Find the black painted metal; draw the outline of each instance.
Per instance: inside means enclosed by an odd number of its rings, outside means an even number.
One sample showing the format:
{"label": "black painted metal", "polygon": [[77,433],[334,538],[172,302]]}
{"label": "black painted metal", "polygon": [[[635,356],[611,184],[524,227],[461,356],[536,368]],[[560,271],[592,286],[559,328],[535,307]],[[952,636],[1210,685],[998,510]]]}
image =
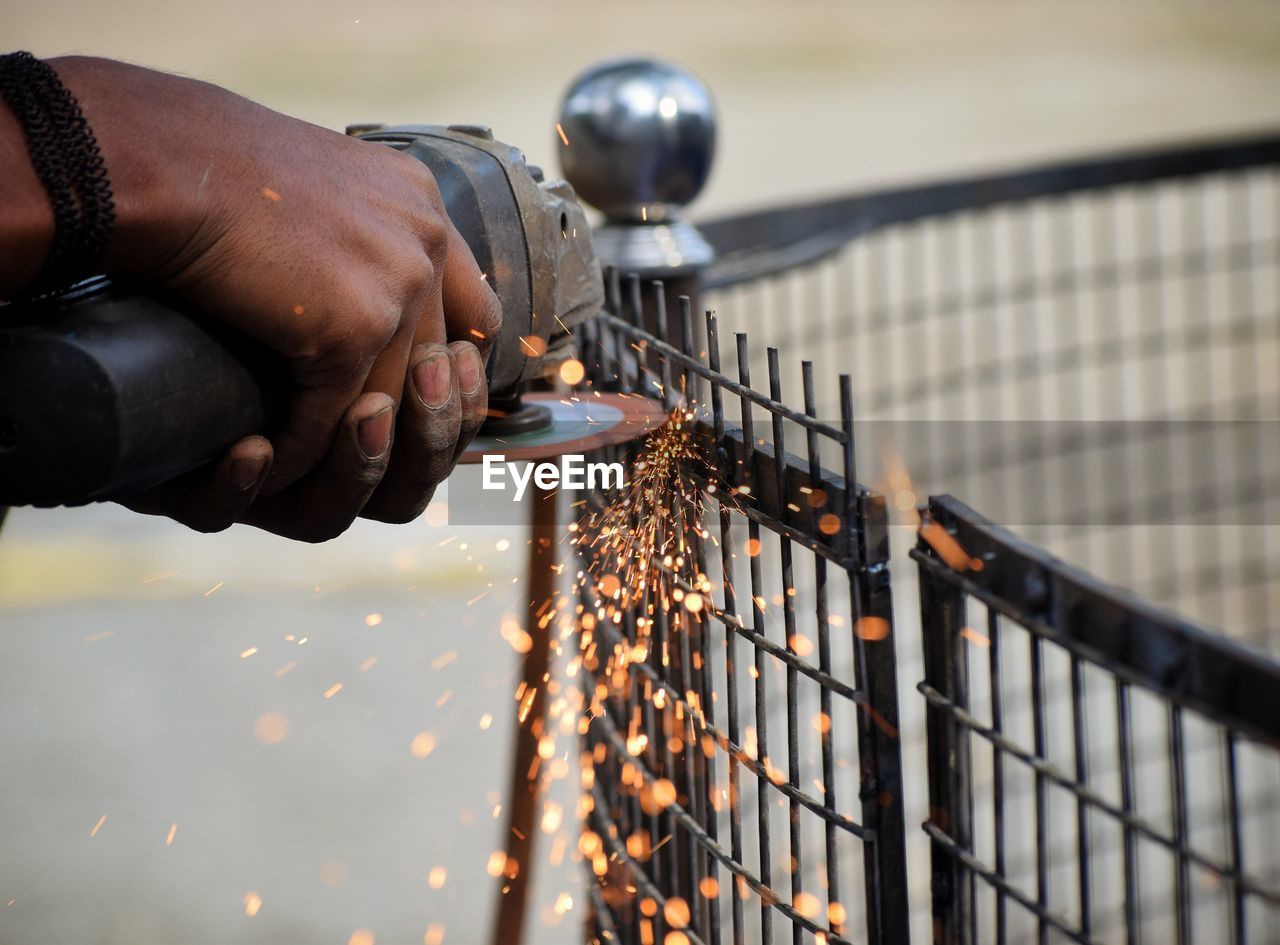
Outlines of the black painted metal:
{"label": "black painted metal", "polygon": [[699,230],[715,249],[718,257],[703,276],[703,287],[711,289],[747,282],[814,262],[856,238],[892,224],[1043,197],[1222,172],[1280,162],[1280,135],[1272,131],[1250,136],[1081,159],[1016,171],[849,195],[838,198],[748,212],[700,223]]}
{"label": "black painted metal", "polygon": [[[722,485],[751,487],[750,502],[710,506],[698,552],[701,569],[719,574],[713,611],[680,636],[656,627],[672,654],[627,666],[627,691],[607,699],[587,732],[594,781],[590,822],[612,855],[593,897],[591,934],[600,942],[665,942],[664,904],[677,897],[690,906],[689,942],[908,942],[908,879],[906,846],[893,620],[885,498],[857,484],[852,380],[842,374],[837,395],[826,397],[809,361],[799,365],[804,409],[785,399],[787,339],[814,338],[804,310],[783,313],[794,325],[770,340],[763,384],[752,384],[749,344],[741,332],[722,363],[720,328],[666,286],[612,277],[609,314],[583,329],[580,346],[593,386],[678,400],[680,390],[695,392]],[[923,663],[933,938],[940,943],[1273,941],[1280,921],[1280,663],[1102,582],[946,497],[930,501],[928,516],[978,566],[956,571],[927,540],[917,546]],[[1208,242],[1209,189],[1241,172],[1280,164],[1280,133],[1108,157],[739,215],[701,226],[721,255],[700,279],[703,290],[735,286],[805,267],[868,235],[869,321],[826,319],[818,335],[834,344],[864,343],[856,332],[938,319],[941,330],[957,331],[960,313],[1054,301],[1073,332],[1083,291],[1154,285],[1171,272],[1185,279],[1183,306],[1204,316],[1177,336],[1165,318],[1129,346],[1049,350],[1041,337],[1031,354],[998,367],[1009,384],[1120,358],[1187,354],[1185,374],[1169,374],[1170,390],[1200,370],[1190,355],[1211,356],[1209,277],[1219,274],[1255,293],[1259,262],[1277,259],[1273,230],[1251,228],[1248,207],[1229,206],[1226,243]],[[1041,208],[1052,224],[1049,243],[1035,246],[1028,216],[1008,225],[1008,246],[989,228],[955,229],[944,248],[959,255],[966,235],[978,239],[973,283],[941,281],[937,297],[884,291],[892,270],[877,230],[971,211],[979,222],[1018,202],[1092,191],[1096,245],[1088,260],[1074,257],[1064,202]],[[862,412],[906,406],[971,380],[944,362],[862,394]],[[1151,432],[1137,425],[1062,422],[1026,447],[1036,456],[1077,449],[1071,437],[1121,442]],[[1174,179],[1180,226],[1199,237],[1165,246],[1150,182]],[[1220,487],[1170,497],[1156,484],[1138,498],[1154,511],[1133,521],[1160,521],[1166,507],[1202,509]],[[677,785],[678,801],[656,814],[643,812],[636,791],[662,777]],[[827,720],[853,715],[804,747],[806,693]],[[1119,247],[1118,201],[1139,207],[1135,246]],[[636,642],[634,621],[600,630],[600,649]],[[842,924],[804,899],[835,889],[848,917]],[[1044,521],[1076,529],[1093,521],[1065,503]],[[1222,344],[1260,337],[1258,324],[1231,322]],[[636,719],[649,742],[638,756],[628,753],[626,734]],[[1261,417],[1259,394],[1245,389],[1246,402],[1225,416]],[[921,282],[927,262],[907,257],[897,276]],[[1275,489],[1271,481],[1249,482],[1230,494],[1245,498]],[[595,692],[608,667],[603,656],[582,675]],[[639,830],[654,852],[634,857],[625,842]],[[878,622],[891,631],[885,641],[852,630]],[[820,511],[805,502],[815,488],[827,495]],[[818,524],[826,510],[840,517],[834,532]],[[793,640],[813,636],[814,650],[801,655]],[[744,539],[766,550],[743,561]],[[1208,782],[1222,783],[1214,804],[1204,799]],[[798,594],[769,599],[778,587],[799,587]],[[1022,454],[987,455],[996,467]],[[1046,276],[1035,254],[1053,258]],[[755,311],[732,313],[741,326]],[[708,877],[719,893],[700,894]]]}
{"label": "black painted metal", "polygon": [[[617,627],[596,624],[598,654],[583,667],[588,694],[612,690],[588,728],[596,789],[591,829],[622,841],[595,897],[598,940],[661,942],[668,931],[664,904],[677,897],[689,908],[689,942],[802,941],[897,943],[907,942],[906,870],[892,633],[864,642],[853,633],[860,615],[875,616],[891,627],[883,498],[855,487],[851,408],[837,427],[777,401],[782,366],[776,351],[770,351],[768,395],[752,387],[746,337],[737,335],[739,381],[724,375],[715,317],[705,317],[706,348],[694,353],[690,306],[667,311],[661,285],[646,287],[657,296],[647,307],[639,284],[615,281],[612,302],[622,317],[605,314],[586,337],[583,360],[596,366],[592,382],[596,387],[647,393],[674,401],[679,377],[710,389],[698,423],[716,460],[720,489],[748,487],[749,500],[711,504],[706,524],[716,541],[698,543],[699,571],[724,574],[707,618],[674,635],[668,617],[655,614],[654,646],[645,661],[628,665],[629,680],[620,694],[611,680],[613,647],[635,645],[635,614],[625,615]],[[852,611],[842,623],[845,648],[856,648],[852,679],[833,676],[828,586],[833,567],[848,582]],[[816,684],[826,725],[820,736],[821,775],[802,781],[800,689]],[[663,777],[676,783],[678,801],[655,814],[643,814],[635,800],[641,787]],[[840,881],[840,845],[845,837],[861,844],[864,882],[858,891]],[[837,737],[850,745],[855,734],[859,763],[854,786],[836,773]],[[743,781],[754,781],[756,849],[748,852],[743,834]],[[769,810],[778,801],[787,808],[785,849],[795,868],[777,869],[778,841]],[[776,542],[777,571],[767,574],[759,552],[742,565],[744,540]],[[814,599],[796,595],[793,568],[801,555],[813,560]],[[836,731],[832,703],[857,707],[856,733]],[[805,458],[787,452],[784,421],[796,423],[805,439]],[[637,718],[648,741],[640,756],[629,754],[625,735]],[[816,636],[816,662],[797,650],[796,631],[799,624]],[[751,649],[751,696],[743,702],[742,643]],[[820,822],[823,842],[811,850],[803,822]],[[726,421],[726,399],[741,401],[741,424]],[[667,342],[643,329],[647,313],[656,315]],[[744,744],[745,710],[753,714],[753,747]],[[780,577],[780,622],[768,596]],[[827,513],[839,516],[839,529],[818,527]],[[823,467],[823,447],[842,471]],[[786,714],[782,729],[770,727],[780,707]],[[630,853],[625,842],[638,831],[644,836]],[[819,506],[807,501],[816,489],[827,497]],[[601,507],[608,497],[593,494],[588,502]],[[744,589],[750,614],[740,613]],[[767,429],[754,422],[763,411]]]}
{"label": "black painted metal", "polygon": [[[1246,941],[1246,908],[1280,908],[1280,885],[1272,864],[1274,836],[1242,837],[1235,756],[1239,740],[1248,739],[1256,751],[1280,758],[1280,665],[1235,642],[1156,609],[1130,593],[1108,585],[1026,543],[949,496],[929,501],[925,522],[942,529],[962,554],[949,561],[925,531],[912,555],[920,568],[925,674],[919,689],[928,703],[930,815],[924,827],[933,844],[933,909],[939,943],[981,943],[974,914],[974,886],[985,885],[997,895],[996,941],[1005,942],[1006,909],[1018,906],[1034,919],[1038,939],[1099,943],[1116,939],[1096,934],[1091,906],[1090,820],[1114,823],[1123,830],[1123,922],[1127,942],[1139,941],[1144,890],[1163,890],[1160,908],[1172,908],[1177,942],[1198,942],[1193,914],[1206,883],[1229,887],[1233,916],[1214,932],[1214,941]],[[1188,782],[1206,773],[1190,769],[1186,752],[1186,720],[1193,715],[1212,726],[1221,747],[1221,775],[1226,785],[1220,819],[1232,837],[1226,857],[1191,832]],[[1130,703],[1136,690],[1155,698],[1166,714],[1164,754],[1168,772],[1169,824],[1162,824],[1145,812],[1133,786],[1134,752]],[[1089,701],[1081,678],[1084,665],[1102,670],[1115,686],[1117,735],[1122,781],[1119,804],[1090,779],[1084,760],[1103,733],[1080,722],[1080,706]],[[1072,797],[1077,811],[1078,900],[1070,916],[1049,900],[1055,892],[1047,883],[1048,790]],[[1015,826],[1003,819],[1005,766],[1030,770],[1035,782],[1035,892],[1005,862],[1004,845]],[[1053,762],[1047,744],[1044,663],[1047,648],[1065,654],[1070,660],[1073,771]],[[1030,659],[1032,745],[1006,732],[997,693],[1008,690],[1012,671],[999,664],[1011,634],[1025,634]],[[996,837],[994,863],[977,854],[972,828],[974,805],[989,803],[974,790],[968,755],[975,740],[985,740],[1000,763],[991,800]],[[991,723],[977,717],[969,707],[970,651],[981,648],[990,652]],[[1165,849],[1173,858],[1173,877],[1141,871],[1135,849],[1139,844]],[[976,635],[966,616],[966,602],[979,603],[987,613],[987,635]],[[1201,885],[1192,889],[1193,867]]]}

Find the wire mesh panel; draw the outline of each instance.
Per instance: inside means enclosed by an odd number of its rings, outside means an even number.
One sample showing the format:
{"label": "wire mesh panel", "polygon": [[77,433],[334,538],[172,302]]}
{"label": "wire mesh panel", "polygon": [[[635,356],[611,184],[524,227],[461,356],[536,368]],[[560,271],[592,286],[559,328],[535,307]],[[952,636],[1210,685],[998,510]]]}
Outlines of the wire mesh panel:
{"label": "wire mesh panel", "polygon": [[[984,525],[960,543],[976,566],[956,572],[926,541],[918,570],[895,565],[891,609],[888,538],[904,557],[922,525],[936,537],[971,528],[962,507],[942,501],[922,524],[917,496],[954,491],[1049,550],[1228,635],[1280,653],[1280,556],[1275,517],[1280,508],[1280,137],[1274,136],[1094,160],[746,214],[704,226],[720,257],[703,276],[706,323],[659,286],[613,283],[613,312],[587,334],[596,385],[694,403],[712,469],[690,470],[716,486],[691,545],[684,587],[708,604],[693,617],[681,606],[650,615],[611,611],[592,580],[582,600],[596,650],[589,668],[592,854],[597,938],[638,942],[907,941],[907,893],[916,940],[1133,942],[1280,941],[1276,915],[1280,801],[1275,717],[1257,717],[1280,670],[1148,606],[1099,587],[1050,557]],[[895,651],[902,675],[926,678],[923,700],[894,701]],[[1244,674],[1207,683],[1200,656]],[[902,810],[928,832],[897,833]],[[852,492],[855,437],[865,489]],[[718,333],[737,337],[722,366]],[[803,363],[788,371],[779,351]]]}
{"label": "wire mesh panel", "polygon": [[[850,371],[862,479],[887,497],[901,677],[920,678],[916,573],[904,558],[915,542],[920,496],[951,492],[1046,549],[1181,615],[1278,655],[1280,646],[1280,331],[1280,136],[1273,135],[1063,163],[1031,170],[917,186],[741,215],[703,227],[721,255],[706,277],[705,301],[727,329],[749,328],[754,338],[815,362],[816,371]],[[928,819],[924,702],[905,698],[900,705],[907,822]],[[930,936],[930,843],[914,830],[907,837],[912,925],[917,940]],[[1243,790],[1264,806],[1276,804],[1274,771],[1244,764],[1237,771]],[[1043,693],[1050,719],[1072,711],[1070,673],[1043,677]],[[1007,802],[1031,825],[1035,785],[1015,780],[1006,786]],[[1025,686],[1006,692],[1004,710],[1013,718],[1030,718],[1030,689]],[[1115,754],[1101,754],[1089,769],[1094,780],[1119,778]],[[1166,794],[1154,780],[1142,806],[1158,814]],[[783,401],[796,402],[804,395],[796,377],[783,377]],[[1069,876],[1074,851],[1058,843],[1052,857]],[[1089,696],[1092,715],[1109,710],[1110,698]],[[819,413],[837,409],[819,390]]]}
{"label": "wire mesh panel", "polygon": [[[1058,553],[1189,617],[1280,653],[1280,548],[1275,527],[1280,509],[1280,370],[1280,138],[1270,137],[1065,164],[1032,171],[878,193],[727,220],[706,228],[725,256],[707,278],[718,289],[707,298],[729,328],[747,328],[764,343],[852,374],[864,479],[888,495],[898,520],[913,528],[916,496],[951,492]],[[796,403],[800,389],[793,378],[782,399]]]}
{"label": "wire mesh panel", "polygon": [[[780,402],[783,365],[776,349],[767,353],[767,394],[752,383],[747,339],[736,336],[733,372],[723,363],[715,317],[701,320],[698,345],[687,298],[669,313],[663,287],[613,282],[612,311],[589,328],[581,344],[594,387],[664,397],[686,424],[700,462],[686,457],[676,475],[691,485],[622,507],[632,533],[644,530],[646,515],[681,517],[683,539],[655,549],[659,569],[640,594],[621,586],[598,515],[618,515],[618,494],[592,493],[581,512],[597,531],[579,535],[583,682],[588,700],[584,778],[588,825],[581,849],[596,877],[591,934],[594,941],[639,943],[906,942],[907,911],[895,669],[883,498],[857,487],[849,377],[840,378],[841,413],[835,423],[818,418],[813,366],[802,364],[803,409]],[[654,461],[652,443],[626,447],[630,469]]]}
{"label": "wire mesh panel", "polygon": [[1280,936],[1280,665],[1104,584],[1014,537],[953,499],[931,499],[917,550],[924,649],[924,681],[919,688],[928,705],[929,817],[924,827],[933,844],[932,893],[936,941],[949,943],[1026,942],[1275,942]]}

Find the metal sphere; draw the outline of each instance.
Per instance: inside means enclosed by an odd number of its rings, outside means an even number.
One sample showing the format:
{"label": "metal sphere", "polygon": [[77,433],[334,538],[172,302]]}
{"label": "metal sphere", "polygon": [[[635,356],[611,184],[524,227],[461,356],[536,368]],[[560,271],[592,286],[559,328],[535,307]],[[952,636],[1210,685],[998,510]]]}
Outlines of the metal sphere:
{"label": "metal sphere", "polygon": [[714,157],[716,125],[715,107],[707,86],[688,70],[647,57],[612,60],[589,69],[574,80],[565,95],[559,115],[559,154],[564,177],[572,184],[579,197],[603,211],[611,222],[663,222],[697,197],[708,177]]}

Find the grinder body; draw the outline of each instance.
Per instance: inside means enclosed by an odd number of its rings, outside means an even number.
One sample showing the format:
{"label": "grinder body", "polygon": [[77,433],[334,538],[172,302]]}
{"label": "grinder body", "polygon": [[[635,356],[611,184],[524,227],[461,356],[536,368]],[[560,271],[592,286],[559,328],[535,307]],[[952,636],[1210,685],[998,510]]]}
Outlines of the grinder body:
{"label": "grinder body", "polygon": [[[99,277],[52,298],[0,306],[0,506],[77,504],[129,495],[205,464],[246,434],[269,433],[285,407],[287,370],[276,356],[184,306]],[[502,303],[503,329],[493,345],[488,367],[490,402],[499,412],[514,410],[524,387],[568,351],[570,329],[602,308],[604,287],[585,216],[567,182],[543,182],[540,170],[528,166],[518,150],[494,140],[488,130],[473,126],[405,126],[368,131],[360,137],[402,150],[432,169],[450,218],[470,248]]]}

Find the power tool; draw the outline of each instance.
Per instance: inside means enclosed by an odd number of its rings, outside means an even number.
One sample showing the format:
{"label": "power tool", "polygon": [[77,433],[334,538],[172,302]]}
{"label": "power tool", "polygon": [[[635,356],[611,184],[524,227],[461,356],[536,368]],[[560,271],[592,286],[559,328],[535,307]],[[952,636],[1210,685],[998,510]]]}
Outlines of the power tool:
{"label": "power tool", "polygon": [[[0,307],[0,506],[77,504],[129,495],[204,464],[247,434],[269,433],[287,394],[264,379],[286,376],[282,369],[271,370],[271,354],[164,299],[98,278],[86,281],[55,297]],[[572,329],[601,310],[605,288],[584,212],[568,182],[548,179],[515,148],[495,140],[489,128],[475,125],[408,126],[355,126],[347,131],[375,146],[392,146],[423,162],[435,175],[447,212],[501,300],[504,323],[487,365],[491,418],[482,433],[551,453],[571,451],[574,432],[556,433],[559,396],[538,404],[523,397],[529,384],[571,351]],[[584,425],[570,410],[565,430],[580,432]]]}

